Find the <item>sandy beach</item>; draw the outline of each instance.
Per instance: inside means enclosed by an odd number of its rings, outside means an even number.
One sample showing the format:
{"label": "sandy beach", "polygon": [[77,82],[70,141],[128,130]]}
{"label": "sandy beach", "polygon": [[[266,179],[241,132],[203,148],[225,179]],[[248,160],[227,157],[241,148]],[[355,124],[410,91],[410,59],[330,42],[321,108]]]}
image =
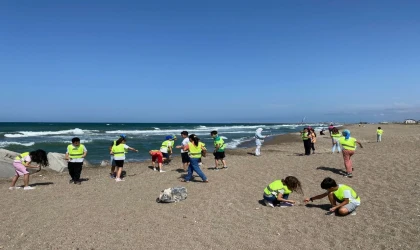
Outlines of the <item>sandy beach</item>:
{"label": "sandy beach", "polygon": [[[179,182],[181,165],[179,157],[161,173],[151,171],[149,162],[124,165],[128,175],[125,182],[117,183],[108,177],[109,168],[85,168],[82,173],[82,178],[90,178],[80,185],[68,185],[69,177],[67,173],[59,174],[43,171],[31,176],[30,183],[36,186],[36,190],[28,191],[19,190],[9,191],[10,180],[0,180],[2,211],[0,221],[0,249],[268,249],[420,249],[420,173],[419,169],[420,135],[420,125],[380,125],[384,130],[382,142],[376,144],[376,129],[378,125],[350,126],[351,134],[363,144],[363,149],[358,148],[353,158],[354,176],[351,180],[338,173],[344,169],[342,154],[331,154],[331,139],[327,136],[318,136],[316,155],[301,156],[304,150],[300,137],[295,134],[279,136],[263,145],[260,157],[252,156],[253,149],[237,149],[226,152],[229,169],[217,171],[208,169],[214,165],[211,153],[204,159],[202,168],[210,182],[202,183],[199,177],[196,182],[184,183]],[[338,217],[324,215],[329,207],[328,199],[318,200],[305,206],[302,198],[322,193],[320,182],[326,177],[331,177],[339,183],[348,184],[356,190],[361,198],[361,204],[355,216]],[[288,208],[270,208],[260,204],[264,188],[274,180],[283,178],[289,175],[296,176],[303,184],[304,196],[293,193],[289,198],[298,201],[296,206]],[[188,190],[188,197],[185,201],[169,204],[160,204],[155,201],[162,189],[184,185]],[[24,184],[19,180],[18,185]]]}

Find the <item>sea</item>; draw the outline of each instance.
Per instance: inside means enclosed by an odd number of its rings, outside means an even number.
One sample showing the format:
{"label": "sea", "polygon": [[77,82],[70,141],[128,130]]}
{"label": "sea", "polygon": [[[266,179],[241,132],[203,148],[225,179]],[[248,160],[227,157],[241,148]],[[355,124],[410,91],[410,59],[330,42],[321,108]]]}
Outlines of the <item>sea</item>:
{"label": "sea", "polygon": [[[103,160],[109,160],[109,152],[108,148],[113,140],[117,140],[120,134],[125,134],[127,137],[127,145],[140,151],[136,153],[130,151],[127,155],[127,161],[133,162],[138,161],[143,161],[149,158],[148,151],[154,149],[159,149],[161,144],[167,135],[177,135],[176,145],[180,145],[182,140],[180,133],[184,130],[197,135],[206,146],[210,153],[213,149],[213,143],[209,133],[215,129],[224,140],[228,149],[240,148],[249,146],[254,139],[255,132],[257,128],[263,128],[263,135],[278,135],[300,131],[306,126],[310,126],[318,130],[328,127],[328,123],[298,124],[271,124],[260,123],[256,124],[244,123],[237,123],[219,124],[213,123],[209,124],[179,123],[0,123],[0,147],[9,150],[17,152],[25,152],[38,149],[42,149],[48,152],[54,152],[65,153],[68,144],[70,144],[73,137],[79,137],[88,150],[87,160],[93,164],[99,164]],[[180,150],[175,148],[173,156],[180,155]]]}

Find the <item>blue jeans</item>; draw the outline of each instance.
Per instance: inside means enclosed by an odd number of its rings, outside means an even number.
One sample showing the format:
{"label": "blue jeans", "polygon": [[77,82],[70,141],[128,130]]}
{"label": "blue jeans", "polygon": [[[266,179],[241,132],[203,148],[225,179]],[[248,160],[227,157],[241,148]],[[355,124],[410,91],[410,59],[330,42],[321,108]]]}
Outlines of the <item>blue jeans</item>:
{"label": "blue jeans", "polygon": [[206,182],[207,178],[200,168],[199,165],[199,158],[190,158],[190,163],[188,169],[188,173],[186,177],[185,176],[185,181],[189,181],[191,180],[193,176],[193,172],[195,171],[200,177],[204,182],[205,180]]}
{"label": "blue jeans", "polygon": [[111,166],[113,167],[117,166],[116,165],[114,158],[114,156],[112,155],[110,156]]}
{"label": "blue jeans", "polygon": [[337,143],[335,144],[333,144],[332,150],[332,154],[333,152],[334,154],[336,147],[337,149],[340,154],[341,150],[340,144],[338,140],[335,140],[333,141]]}
{"label": "blue jeans", "polygon": [[[279,201],[277,199],[274,195],[270,196],[266,196],[266,195],[264,192],[263,199],[271,202],[274,202]],[[282,198],[287,200],[289,196],[289,194],[284,194]]]}

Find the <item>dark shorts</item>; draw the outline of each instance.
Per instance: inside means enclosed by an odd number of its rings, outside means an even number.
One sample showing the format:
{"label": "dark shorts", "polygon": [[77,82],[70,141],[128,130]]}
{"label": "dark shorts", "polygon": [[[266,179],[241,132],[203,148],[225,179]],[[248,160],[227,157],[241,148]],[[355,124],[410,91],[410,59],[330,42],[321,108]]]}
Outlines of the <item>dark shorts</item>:
{"label": "dark shorts", "polygon": [[224,151],[222,152],[214,152],[213,155],[214,155],[216,160],[220,159],[224,159],[225,157],[225,152]]}
{"label": "dark shorts", "polygon": [[181,153],[182,161],[182,163],[188,163],[190,162],[190,158],[188,154],[188,152],[183,152],[185,153]]}
{"label": "dark shorts", "polygon": [[168,159],[169,158],[169,154],[167,153],[162,153],[163,157],[164,158]]}
{"label": "dark shorts", "polygon": [[115,163],[117,167],[121,167],[122,168],[124,164],[124,160],[115,160]]}

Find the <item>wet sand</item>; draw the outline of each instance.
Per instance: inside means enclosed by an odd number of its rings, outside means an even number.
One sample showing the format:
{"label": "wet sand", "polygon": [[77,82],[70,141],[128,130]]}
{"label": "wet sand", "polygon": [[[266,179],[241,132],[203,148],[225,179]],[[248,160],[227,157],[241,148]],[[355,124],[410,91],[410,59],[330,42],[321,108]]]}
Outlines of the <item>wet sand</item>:
{"label": "wet sand", "polygon": [[[344,168],[341,154],[331,154],[331,139],[327,136],[318,136],[316,155],[302,156],[303,144],[297,134],[291,134],[277,137],[263,145],[261,157],[252,156],[253,149],[227,150],[228,170],[208,170],[214,166],[211,152],[203,161],[203,170],[211,182],[203,184],[198,176],[195,182],[185,183],[179,182],[181,164],[179,157],[166,167],[167,173],[159,173],[151,170],[148,163],[126,164],[125,169],[128,175],[125,182],[117,183],[108,177],[109,168],[85,168],[81,177],[90,179],[79,186],[68,183],[68,173],[57,174],[44,171],[32,176],[30,181],[38,189],[30,191],[17,190],[9,191],[10,180],[0,180],[2,211],[0,221],[0,249],[243,249],[420,249],[420,177],[419,165],[420,157],[420,126],[390,125],[380,125],[384,128],[383,142],[376,143],[376,125],[366,125],[365,127],[351,126],[352,135],[364,144],[364,149],[358,149],[353,157],[354,179],[344,178],[340,173]],[[340,217],[324,215],[330,204],[327,199],[316,201],[305,206],[302,201],[304,196],[293,193],[290,198],[299,202],[294,208],[269,208],[260,204],[264,187],[271,182],[292,174],[302,181],[305,197],[321,193],[320,183],[324,177],[333,177],[337,182],[352,186],[361,197],[361,204],[355,216]],[[159,204],[155,202],[161,190],[174,186],[186,186],[188,190],[188,199],[179,203]]]}

